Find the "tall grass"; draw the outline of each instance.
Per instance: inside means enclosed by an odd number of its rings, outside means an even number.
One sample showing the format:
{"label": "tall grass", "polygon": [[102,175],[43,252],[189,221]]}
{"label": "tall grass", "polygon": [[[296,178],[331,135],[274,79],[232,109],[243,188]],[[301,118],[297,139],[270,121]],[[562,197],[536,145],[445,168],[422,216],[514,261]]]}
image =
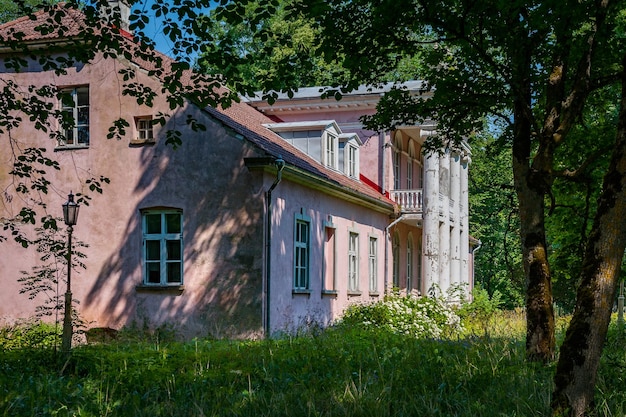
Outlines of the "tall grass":
{"label": "tall grass", "polygon": [[[197,340],[182,342],[132,338],[109,343],[77,346],[69,360],[49,348],[6,349],[0,353],[0,416],[369,416],[543,416],[549,414],[549,398],[552,388],[553,366],[530,365],[524,361],[524,336],[516,315],[494,319],[487,335],[468,335],[446,340],[416,339],[370,328],[344,326],[301,336],[268,341],[221,341]],[[600,372],[597,403],[599,416],[623,416],[626,409],[623,373],[626,367],[623,339],[612,329]]]}

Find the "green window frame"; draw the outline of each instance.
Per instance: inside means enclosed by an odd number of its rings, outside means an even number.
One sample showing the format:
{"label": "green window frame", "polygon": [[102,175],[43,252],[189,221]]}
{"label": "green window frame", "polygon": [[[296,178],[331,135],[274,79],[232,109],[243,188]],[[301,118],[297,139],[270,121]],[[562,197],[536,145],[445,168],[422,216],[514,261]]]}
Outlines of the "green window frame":
{"label": "green window frame", "polygon": [[143,284],[149,286],[162,286],[183,285],[183,221],[182,210],[147,210],[142,213],[143,247]]}

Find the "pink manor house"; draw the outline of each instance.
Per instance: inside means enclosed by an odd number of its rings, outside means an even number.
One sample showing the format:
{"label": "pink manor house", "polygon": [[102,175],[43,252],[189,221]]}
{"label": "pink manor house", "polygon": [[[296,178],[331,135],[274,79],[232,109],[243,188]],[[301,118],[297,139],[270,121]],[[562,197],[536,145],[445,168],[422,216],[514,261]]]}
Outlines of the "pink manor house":
{"label": "pink manor house", "polygon": [[[244,99],[228,108],[199,108],[190,101],[172,111],[163,96],[157,96],[152,107],[138,104],[135,98],[120,94],[127,83],[119,71],[130,68],[136,72],[136,81],[160,92],[161,81],[150,73],[144,61],[98,55],[96,59],[71,66],[63,76],[44,68],[26,53],[22,57],[27,64],[19,73],[5,64],[18,53],[0,44],[0,84],[16,83],[27,96],[29,86],[53,85],[70,94],[74,101],[53,104],[74,118],[75,124],[59,141],[25,122],[1,139],[5,150],[12,146],[46,148],[45,154],[59,163],[61,170],[48,169],[49,193],[43,196],[49,213],[59,216],[69,193],[88,193],[87,178],[105,176],[111,180],[101,194],[94,193],[89,205],[82,205],[73,238],[89,245],[82,249],[85,267],[72,270],[72,290],[77,312],[89,327],[170,326],[183,336],[256,337],[292,330],[312,322],[327,324],[340,317],[349,304],[381,300],[393,287],[426,295],[458,288],[468,294],[473,285],[473,249],[480,243],[470,237],[468,217],[468,172],[471,151],[466,144],[440,153],[422,153],[423,142],[436,131],[435,123],[399,127],[392,131],[374,132],[364,129],[358,117],[373,113],[380,95],[391,86],[378,89],[364,88],[344,96],[341,101],[319,99],[319,88],[302,88],[291,98],[281,97],[271,106],[261,99]],[[0,325],[34,316],[45,294],[29,300],[17,279],[41,263],[42,254],[14,243],[10,238],[1,244],[0,275],[4,285],[0,297]],[[62,51],[63,45],[81,26],[83,13],[70,9],[64,19],[70,30],[61,37],[34,30],[48,16],[40,12],[36,21],[23,17],[0,26],[0,37],[20,31],[29,47]],[[11,151],[0,154],[0,224],[16,218],[25,201],[16,191]],[[110,126],[122,116],[131,124],[122,139],[106,139]],[[168,129],[182,132],[182,144],[177,150],[164,143]],[[206,131],[191,129],[186,120],[190,115],[206,127]],[[160,113],[170,114],[164,127],[150,123]],[[418,91],[420,82],[407,82],[403,88]],[[56,296],[66,291],[61,281]]]}

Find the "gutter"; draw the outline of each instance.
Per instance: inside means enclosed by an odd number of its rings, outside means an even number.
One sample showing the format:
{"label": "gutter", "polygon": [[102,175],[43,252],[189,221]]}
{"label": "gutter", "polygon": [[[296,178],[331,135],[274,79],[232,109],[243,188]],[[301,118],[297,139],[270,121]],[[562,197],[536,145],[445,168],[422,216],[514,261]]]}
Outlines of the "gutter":
{"label": "gutter", "polygon": [[272,161],[277,167],[276,177],[270,188],[266,191],[265,195],[266,211],[267,215],[266,222],[266,236],[265,247],[266,267],[264,283],[265,291],[264,298],[265,302],[264,329],[265,338],[270,338],[271,332],[270,322],[271,316],[270,312],[271,266],[271,248],[272,226],[272,192],[281,181],[282,179],[282,172],[285,166],[285,162],[280,155]]}

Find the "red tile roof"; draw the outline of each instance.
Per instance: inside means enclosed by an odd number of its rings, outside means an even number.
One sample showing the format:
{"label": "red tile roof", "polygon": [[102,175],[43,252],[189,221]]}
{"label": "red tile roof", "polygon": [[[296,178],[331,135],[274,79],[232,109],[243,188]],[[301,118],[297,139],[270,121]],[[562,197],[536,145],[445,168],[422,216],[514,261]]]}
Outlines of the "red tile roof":
{"label": "red tile roof", "polygon": [[[225,109],[220,106],[204,108],[207,112],[270,156],[276,157],[281,156],[287,164],[309,173],[320,179],[352,194],[360,195],[369,200],[378,201],[392,211],[394,203],[380,192],[365,184],[326,167],[290,144],[263,125],[274,121],[246,103],[233,102],[231,106]],[[49,12],[40,11],[34,14],[34,19],[28,16],[0,25],[0,46],[7,46],[11,39],[20,39],[29,43],[62,41],[80,36],[87,23],[86,16],[80,11],[60,4]],[[137,44],[132,41],[128,33],[120,30],[112,32],[118,35],[122,47],[126,50],[134,63],[164,81],[178,63],[169,57],[156,51],[142,51]],[[231,91],[222,86],[213,87],[215,80],[189,70],[182,70],[181,83],[187,94],[193,99],[194,85],[208,86],[214,96],[232,95]]]}

